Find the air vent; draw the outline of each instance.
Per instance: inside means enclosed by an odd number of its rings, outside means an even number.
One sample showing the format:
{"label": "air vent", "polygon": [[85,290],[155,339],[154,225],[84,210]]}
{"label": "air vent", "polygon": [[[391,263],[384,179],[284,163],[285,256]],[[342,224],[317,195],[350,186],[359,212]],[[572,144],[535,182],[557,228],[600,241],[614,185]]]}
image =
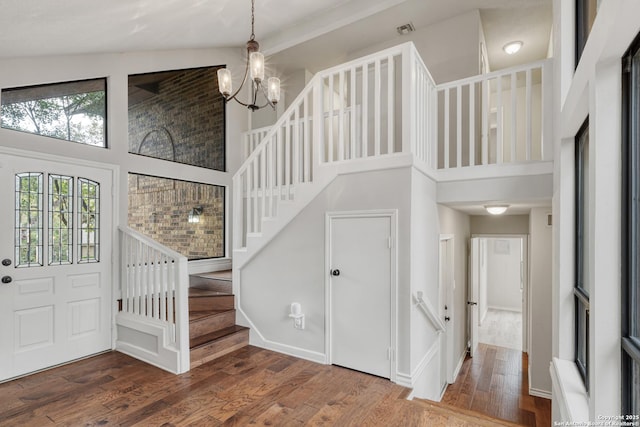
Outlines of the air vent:
{"label": "air vent", "polygon": [[408,23],[397,27],[397,32],[402,35],[406,35],[414,31],[415,31],[415,29],[414,25],[410,22]]}

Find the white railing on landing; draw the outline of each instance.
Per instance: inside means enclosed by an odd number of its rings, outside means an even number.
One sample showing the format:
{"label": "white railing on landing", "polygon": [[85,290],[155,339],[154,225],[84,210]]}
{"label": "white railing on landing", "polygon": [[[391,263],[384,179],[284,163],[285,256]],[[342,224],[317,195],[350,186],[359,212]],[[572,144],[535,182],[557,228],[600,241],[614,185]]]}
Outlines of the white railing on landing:
{"label": "white railing on landing", "polygon": [[[463,172],[476,171],[488,176],[504,176],[514,171],[503,167],[525,165],[527,173],[546,171],[552,158],[551,133],[551,66],[548,60],[444,84],[436,85],[412,43],[406,43],[317,73],[272,128],[253,131],[245,135],[245,152],[250,154],[233,178],[235,216],[242,219],[234,222],[234,249],[246,248],[247,236],[261,234],[264,220],[277,217],[280,207],[296,200],[296,187],[316,182],[316,174],[336,174],[336,169],[327,166],[357,165],[379,159],[383,167],[392,158],[405,159],[409,157],[436,179],[457,179]],[[535,162],[543,168],[531,168]]]}
{"label": "white railing on landing", "polygon": [[438,154],[432,167],[440,170],[496,164],[548,161],[552,159],[551,99],[552,95],[551,72],[551,60],[544,60],[448,83],[437,86],[436,109],[437,133],[432,143]]}
{"label": "white railing on landing", "polygon": [[247,236],[262,232],[262,221],[277,216],[281,205],[296,200],[296,187],[314,182],[316,173],[328,165],[374,158],[387,158],[412,152],[419,153],[424,160],[432,158],[426,140],[431,129],[423,117],[431,116],[434,83],[411,42],[317,73],[274,125],[265,134],[260,130],[245,136],[245,141],[262,137],[261,142],[253,150],[233,178],[234,198],[234,212],[241,221],[234,221],[234,249],[245,248]]}
{"label": "white railing on landing", "polygon": [[188,294],[189,283],[187,258],[149,238],[127,227],[119,227],[121,260],[120,261],[121,271],[120,277],[121,289],[121,312],[160,327],[164,330],[165,343],[179,353],[177,372],[183,372],[189,370],[189,339]]}

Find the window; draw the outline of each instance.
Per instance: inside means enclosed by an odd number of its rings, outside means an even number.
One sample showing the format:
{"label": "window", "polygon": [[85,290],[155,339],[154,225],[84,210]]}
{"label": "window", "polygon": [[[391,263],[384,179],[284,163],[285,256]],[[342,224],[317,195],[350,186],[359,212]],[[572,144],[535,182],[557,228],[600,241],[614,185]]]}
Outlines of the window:
{"label": "window", "polygon": [[576,58],[575,63],[577,67],[593,25],[597,12],[601,0],[576,0]]}
{"label": "window", "polygon": [[[25,172],[15,174],[15,267],[39,267],[45,265],[66,265],[74,263],[74,257],[78,263],[100,262],[100,183],[83,178],[38,172]],[[77,235],[77,255],[74,255],[74,239]],[[73,216],[77,211],[77,221]]]}
{"label": "window", "polygon": [[622,283],[622,414],[640,414],[640,34],[623,59],[623,103],[622,108],[623,114],[623,143],[622,158],[623,162],[622,233],[623,246],[622,251],[623,264]]}
{"label": "window", "polygon": [[106,147],[106,78],[26,87],[2,89],[1,94],[1,127],[101,147]]}
{"label": "window", "polygon": [[15,192],[15,210],[16,214],[15,223],[15,263],[16,267],[25,267],[38,266],[42,265],[43,241],[42,235],[43,231],[42,217],[43,215],[43,173],[21,173],[16,175]]}
{"label": "window", "polygon": [[589,176],[589,132],[587,119],[580,129],[576,137],[575,146],[575,181],[576,185],[575,214],[575,282],[574,286],[575,334],[575,362],[588,390],[589,386],[588,368],[589,364],[589,239],[589,205],[590,201]]}
{"label": "window", "polygon": [[78,179],[80,203],[78,210],[79,227],[78,259],[78,263],[98,262],[100,258],[99,250],[100,246],[99,236],[100,222],[100,187],[99,183],[83,178]]}
{"label": "window", "polygon": [[201,68],[167,71],[128,76],[128,118],[129,153],[221,171],[225,171],[225,102],[218,89],[217,78],[217,70],[221,67],[205,67]]}
{"label": "window", "polygon": [[135,230],[182,254],[190,260],[225,257],[225,187],[221,186],[129,173],[128,178],[128,225]]}
{"label": "window", "polygon": [[49,220],[48,224],[49,236],[49,265],[57,264],[58,265],[71,263],[73,259],[73,181],[73,177],[64,176],[49,174]]}

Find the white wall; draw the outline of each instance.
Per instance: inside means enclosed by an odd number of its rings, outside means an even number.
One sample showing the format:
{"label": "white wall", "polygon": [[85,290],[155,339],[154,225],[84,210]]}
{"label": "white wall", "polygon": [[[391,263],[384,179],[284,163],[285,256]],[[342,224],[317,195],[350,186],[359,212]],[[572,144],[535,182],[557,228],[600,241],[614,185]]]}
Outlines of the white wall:
{"label": "white wall", "polygon": [[[241,270],[240,294],[237,302],[265,339],[279,345],[281,349],[287,348],[289,352],[321,361],[325,354],[325,241],[325,212],[380,209],[398,209],[398,327],[398,372],[409,377],[412,371],[412,364],[410,346],[412,313],[410,275],[411,209],[411,169],[405,168],[339,176],[297,216],[259,253]],[[306,317],[306,330],[296,330],[288,316],[290,304],[295,301],[299,302]],[[407,190],[398,191],[399,187]]]}
{"label": "white wall", "polygon": [[[620,324],[621,302],[620,287],[621,243],[621,181],[621,58],[640,30],[640,3],[632,0],[611,0],[601,2],[595,21],[579,64],[575,65],[575,19],[574,2],[554,0],[554,72],[557,88],[554,100],[556,113],[554,141],[558,161],[554,172],[554,248],[553,301],[554,333],[553,346],[554,364],[557,368],[564,362],[572,363],[574,356],[573,306],[574,222],[574,137],[582,122],[589,116],[590,146],[590,168],[593,172],[591,191],[589,246],[590,341],[589,360],[590,391],[580,390],[581,380],[564,374],[554,386],[554,421],[572,421],[565,413],[564,417],[558,411],[566,402],[569,410],[576,409],[572,419],[596,421],[599,415],[619,415],[621,404]],[[581,400],[582,408],[564,400],[559,386],[573,386],[578,392],[572,396],[572,401]]]}
{"label": "white wall", "polygon": [[481,239],[479,247],[480,254],[479,267],[479,299],[478,303],[479,315],[479,323],[481,325],[485,318],[488,310],[488,264],[487,260],[488,244],[488,239]]}
{"label": "white wall", "polygon": [[422,28],[420,28],[399,40],[396,36],[387,41],[350,54],[348,59],[354,59],[398,44],[402,42],[413,41],[426,66],[437,84],[443,83],[476,75],[480,73],[479,58],[480,32],[480,15],[478,10],[473,10]]}
{"label": "white wall", "polygon": [[458,366],[465,356],[467,348],[467,308],[468,278],[468,269],[469,241],[471,232],[470,225],[470,217],[466,214],[442,205],[438,205],[439,222],[441,234],[453,234],[455,240],[454,247],[455,255],[454,259],[455,271],[455,289],[453,295],[453,305],[451,315],[454,319],[454,352],[451,356],[452,362]]}
{"label": "white wall", "polygon": [[529,234],[529,215],[502,215],[498,216],[490,215],[472,215],[470,218],[471,235],[486,234]]}
{"label": "white wall", "polygon": [[[411,206],[410,255],[411,259],[410,272],[411,294],[415,295],[418,291],[423,291],[425,300],[429,301],[434,309],[438,310],[438,264],[439,240],[438,219],[440,210],[435,203],[435,182],[413,168],[411,184]],[[429,321],[423,312],[414,305],[410,314],[411,359],[410,363],[413,382],[414,396],[434,400],[439,399],[440,389],[439,385],[440,357],[438,342],[438,337]],[[401,299],[407,297],[400,295]]]}
{"label": "white wall", "polygon": [[529,303],[531,314],[529,357],[529,386],[530,392],[547,397],[551,395],[552,386],[549,371],[552,355],[552,312],[551,308],[552,290],[552,228],[547,225],[547,214],[552,210],[548,208],[535,208],[531,210],[529,223],[530,227],[529,278]]}
{"label": "white wall", "polygon": [[513,238],[492,238],[487,240],[488,244],[487,259],[488,267],[487,290],[487,306],[489,308],[521,312],[522,308],[521,274],[520,265],[522,255],[521,244],[521,239]]}
{"label": "white wall", "polygon": [[[115,220],[116,224],[127,225],[127,176],[130,172],[225,186],[228,200],[232,200],[230,187],[232,174],[240,166],[240,135],[247,127],[246,109],[234,104],[228,104],[226,111],[227,170],[222,172],[140,156],[128,153],[128,75],[225,64],[233,68],[242,68],[240,52],[236,49],[196,49],[184,50],[82,55],[35,57],[0,59],[0,88],[7,88],[103,77],[107,78],[107,121],[108,148],[104,149],[0,128],[0,145],[35,152],[61,155],[67,157],[119,165],[119,187],[114,190],[120,216]],[[231,206],[227,203],[227,223],[232,215]],[[232,240],[229,228],[226,234],[228,241]]]}

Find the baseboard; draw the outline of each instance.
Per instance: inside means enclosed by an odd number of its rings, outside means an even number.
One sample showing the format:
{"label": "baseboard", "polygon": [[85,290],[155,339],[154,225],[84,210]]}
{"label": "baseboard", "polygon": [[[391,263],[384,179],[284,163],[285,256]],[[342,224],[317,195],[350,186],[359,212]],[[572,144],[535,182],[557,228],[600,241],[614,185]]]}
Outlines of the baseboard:
{"label": "baseboard", "polygon": [[466,357],[467,351],[463,352],[453,373],[453,382],[449,383],[451,384],[455,383],[456,380],[461,370],[463,364]]}
{"label": "baseboard", "polygon": [[327,364],[327,358],[326,354],[313,351],[293,346],[287,344],[279,343],[266,339],[258,329],[255,324],[251,321],[239,305],[236,308],[236,323],[242,326],[248,327],[250,330],[249,344],[254,346],[303,359],[322,364]]}
{"label": "baseboard", "polygon": [[533,388],[529,387],[529,395],[533,396],[547,399],[551,400],[552,398],[552,393],[547,391]]}
{"label": "baseboard", "polygon": [[[396,372],[396,379],[395,383],[399,385],[404,387],[413,389],[417,380],[422,374],[428,365],[432,360],[437,353],[438,355],[438,343],[437,339],[434,343],[425,354],[417,366],[413,369],[411,374],[400,372]],[[413,399],[413,390],[410,395]]]}
{"label": "baseboard", "polygon": [[304,349],[289,345],[266,340],[256,340],[252,342],[250,338],[250,344],[259,347],[269,350],[317,363],[323,364],[327,364],[327,358],[325,354]]}

